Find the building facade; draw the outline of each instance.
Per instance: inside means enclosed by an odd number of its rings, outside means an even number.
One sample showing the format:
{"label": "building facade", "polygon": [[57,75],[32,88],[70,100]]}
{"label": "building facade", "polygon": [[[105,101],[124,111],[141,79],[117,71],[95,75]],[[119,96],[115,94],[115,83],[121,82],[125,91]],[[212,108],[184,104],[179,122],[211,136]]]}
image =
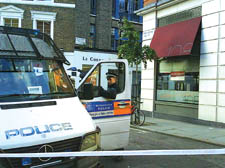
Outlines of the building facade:
{"label": "building facade", "polygon": [[[74,52],[74,36],[70,36],[75,33],[74,23],[75,17],[74,19],[75,4],[73,0],[33,0],[29,1],[21,0],[0,0],[0,25],[5,26],[9,26],[25,28],[34,29],[38,29],[42,32],[49,34],[54,40],[58,46],[68,52]],[[66,31],[61,31],[63,27]]]}
{"label": "building facade", "polygon": [[[75,12],[75,49],[73,54],[65,52],[66,57],[72,62],[71,66],[74,66],[79,69],[86,71],[90,69],[94,64],[100,60],[114,59],[117,58],[117,48],[120,42],[119,38],[121,34],[119,30],[123,24],[121,20],[125,17],[133,24],[135,29],[140,32],[140,38],[142,38],[142,17],[135,14],[134,11],[139,9],[143,7],[143,0],[75,0],[76,7]],[[74,73],[67,71],[72,77]],[[75,77],[76,83],[78,83],[79,79]]]}
{"label": "building facade", "polygon": [[225,53],[225,48],[223,44],[225,43],[225,22],[223,18],[225,15],[225,1],[221,0],[157,0],[146,0],[144,7],[136,12],[143,17],[143,45],[148,45],[156,50],[159,60],[156,62],[149,62],[147,69],[142,69],[142,86],[141,95],[143,103],[142,109],[151,114],[158,117],[198,123],[224,125],[225,121],[225,106],[224,102],[225,96],[225,91],[224,87],[225,79],[225,63],[224,59]]}

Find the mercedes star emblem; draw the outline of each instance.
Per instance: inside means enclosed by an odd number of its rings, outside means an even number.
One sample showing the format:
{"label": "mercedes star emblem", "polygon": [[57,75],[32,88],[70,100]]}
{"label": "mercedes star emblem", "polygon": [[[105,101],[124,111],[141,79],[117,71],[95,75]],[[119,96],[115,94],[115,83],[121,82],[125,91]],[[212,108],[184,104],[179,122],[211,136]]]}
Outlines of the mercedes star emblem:
{"label": "mercedes star emblem", "polygon": [[[54,150],[52,146],[48,145],[44,145],[40,147],[38,151],[38,153],[47,153],[55,151]],[[50,157],[48,158],[39,158],[40,161],[45,162],[49,161],[51,158]]]}

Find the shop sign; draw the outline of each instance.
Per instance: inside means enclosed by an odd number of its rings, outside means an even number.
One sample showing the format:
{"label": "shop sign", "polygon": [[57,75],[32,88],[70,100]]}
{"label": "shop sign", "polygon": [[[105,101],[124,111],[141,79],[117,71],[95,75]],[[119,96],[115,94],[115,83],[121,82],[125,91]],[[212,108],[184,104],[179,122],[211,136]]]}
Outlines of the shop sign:
{"label": "shop sign", "polygon": [[102,60],[103,60],[103,59],[92,57],[87,57],[83,56],[82,60],[85,61],[98,62]]}
{"label": "shop sign", "polygon": [[185,79],[185,72],[183,71],[178,71],[176,72],[171,72],[170,76],[171,74],[170,80],[175,81],[184,81]]}
{"label": "shop sign", "polygon": [[189,103],[198,104],[199,96],[199,92],[191,91],[184,91],[168,90],[157,90],[157,100],[166,101],[178,102],[185,103]]}

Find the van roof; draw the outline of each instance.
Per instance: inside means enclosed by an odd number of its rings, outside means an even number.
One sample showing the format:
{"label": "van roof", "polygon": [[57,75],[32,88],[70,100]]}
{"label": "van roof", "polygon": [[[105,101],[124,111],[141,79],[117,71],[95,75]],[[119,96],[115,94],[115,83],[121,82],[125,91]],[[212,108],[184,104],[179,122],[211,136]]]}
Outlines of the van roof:
{"label": "van roof", "polygon": [[0,26],[0,58],[12,58],[21,59],[19,58],[26,59],[24,58],[31,59],[52,59],[60,61],[66,64],[70,64],[51,38],[46,34],[42,33],[38,30],[27,29],[21,28],[16,28],[10,27]]}

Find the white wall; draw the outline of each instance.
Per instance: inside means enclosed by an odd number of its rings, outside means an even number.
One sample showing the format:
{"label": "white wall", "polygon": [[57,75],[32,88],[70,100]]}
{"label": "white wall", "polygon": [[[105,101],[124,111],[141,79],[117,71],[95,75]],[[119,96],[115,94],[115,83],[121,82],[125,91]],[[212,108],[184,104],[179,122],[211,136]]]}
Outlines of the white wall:
{"label": "white wall", "polygon": [[[142,71],[141,90],[141,101],[143,102],[141,105],[141,109],[147,111],[153,111],[153,105],[154,87],[154,62],[149,62],[147,63],[147,67],[145,70],[143,64],[142,66]],[[145,14],[147,15],[143,16],[143,46],[146,45],[150,45],[151,40],[153,37],[155,29],[156,18],[155,13],[151,13],[149,14]]]}
{"label": "white wall", "polygon": [[[159,18],[174,14],[182,11],[200,6],[202,6],[202,31],[201,44],[200,67],[200,73],[199,96],[199,119],[218,122],[225,122],[225,55],[225,11],[225,0],[188,0],[181,3],[158,11],[157,16]],[[153,109],[154,72],[154,63],[150,63],[146,70],[142,69],[142,100],[144,103],[142,108],[143,110],[152,111]],[[150,45],[151,40],[154,34],[155,26],[155,12],[154,12],[143,15],[143,45]]]}
{"label": "white wall", "polygon": [[225,54],[225,50],[224,46],[225,42],[225,23],[224,19],[225,15],[225,0],[211,0],[202,4],[202,30],[201,45],[200,68],[200,78],[199,111],[199,119],[217,122],[221,122],[225,123],[225,102],[224,104],[225,96],[225,60],[224,58]]}

